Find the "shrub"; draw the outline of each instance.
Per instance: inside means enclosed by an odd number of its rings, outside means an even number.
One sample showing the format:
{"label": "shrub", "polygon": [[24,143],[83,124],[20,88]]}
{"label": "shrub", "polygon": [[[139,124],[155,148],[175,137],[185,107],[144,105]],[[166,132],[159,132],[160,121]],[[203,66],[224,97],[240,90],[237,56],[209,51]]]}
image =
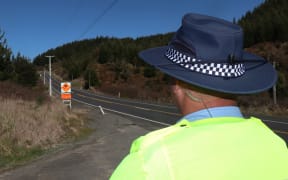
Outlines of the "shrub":
{"label": "shrub", "polygon": [[146,66],[144,69],[143,75],[148,78],[155,77],[156,75],[156,71],[154,67],[150,66]]}

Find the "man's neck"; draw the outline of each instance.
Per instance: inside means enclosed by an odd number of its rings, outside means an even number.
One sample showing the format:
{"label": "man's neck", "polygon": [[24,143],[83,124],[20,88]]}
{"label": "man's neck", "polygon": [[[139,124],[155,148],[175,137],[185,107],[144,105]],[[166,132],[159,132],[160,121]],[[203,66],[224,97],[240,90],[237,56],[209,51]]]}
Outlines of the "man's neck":
{"label": "man's neck", "polygon": [[180,107],[180,109],[183,115],[185,115],[198,111],[210,108],[219,107],[231,106],[235,106],[237,105],[236,101],[228,99],[217,99],[217,101],[206,101],[204,100],[200,102],[190,101],[189,100],[184,103],[182,107]]}

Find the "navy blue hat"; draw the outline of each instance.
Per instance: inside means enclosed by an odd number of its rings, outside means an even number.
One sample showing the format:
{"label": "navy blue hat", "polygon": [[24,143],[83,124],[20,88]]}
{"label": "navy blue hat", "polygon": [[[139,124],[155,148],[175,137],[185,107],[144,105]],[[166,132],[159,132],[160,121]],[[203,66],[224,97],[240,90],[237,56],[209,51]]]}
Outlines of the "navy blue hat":
{"label": "navy blue hat", "polygon": [[179,28],[170,42],[167,46],[158,47],[145,50],[139,53],[140,58],[167,74],[182,81],[204,88],[225,93],[238,94],[250,94],[264,91],[270,88],[276,83],[277,77],[277,73],[271,64],[263,58],[247,52],[243,51],[243,32],[241,27],[237,25],[227,21],[213,17],[199,14],[190,13],[183,16],[181,28]]}

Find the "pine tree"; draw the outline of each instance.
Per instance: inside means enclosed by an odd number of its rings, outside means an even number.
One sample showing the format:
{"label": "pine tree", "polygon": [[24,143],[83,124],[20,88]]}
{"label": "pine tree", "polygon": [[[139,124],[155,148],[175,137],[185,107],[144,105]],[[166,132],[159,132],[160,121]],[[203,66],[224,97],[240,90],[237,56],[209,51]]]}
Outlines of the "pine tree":
{"label": "pine tree", "polygon": [[10,78],[10,74],[12,69],[11,64],[10,57],[11,59],[12,51],[8,48],[7,44],[7,41],[5,37],[5,33],[0,29],[0,81],[2,81]]}

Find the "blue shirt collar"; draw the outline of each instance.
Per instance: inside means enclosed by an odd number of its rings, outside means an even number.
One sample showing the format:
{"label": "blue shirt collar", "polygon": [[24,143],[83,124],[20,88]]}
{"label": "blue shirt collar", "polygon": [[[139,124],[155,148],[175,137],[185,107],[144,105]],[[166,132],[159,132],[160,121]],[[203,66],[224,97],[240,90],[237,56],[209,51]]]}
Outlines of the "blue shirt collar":
{"label": "blue shirt collar", "polygon": [[215,117],[243,117],[243,116],[239,108],[240,107],[234,106],[226,106],[222,107],[217,107],[200,110],[192,113],[188,114],[182,118],[180,119],[185,119],[191,122],[192,121],[193,121],[210,118]]}

